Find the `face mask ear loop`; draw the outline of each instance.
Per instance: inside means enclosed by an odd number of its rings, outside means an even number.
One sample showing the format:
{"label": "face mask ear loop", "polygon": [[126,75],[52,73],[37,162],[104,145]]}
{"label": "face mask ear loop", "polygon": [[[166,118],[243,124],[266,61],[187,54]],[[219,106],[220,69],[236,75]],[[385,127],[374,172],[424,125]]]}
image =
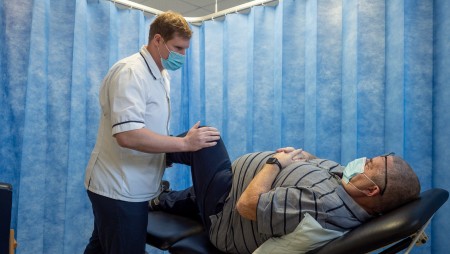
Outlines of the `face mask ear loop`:
{"label": "face mask ear loop", "polygon": [[381,192],[381,188],[370,178],[364,173],[363,174],[367,179],[373,183],[373,185],[377,186],[380,192],[379,193]]}
{"label": "face mask ear loop", "polygon": [[360,192],[367,196],[369,196],[361,190],[352,183],[349,181],[348,183],[350,184],[356,189]]}
{"label": "face mask ear loop", "polygon": [[[157,44],[158,53],[161,59],[164,59],[161,54],[160,51],[160,49],[158,45]],[[163,38],[161,36],[161,38],[163,41],[165,45],[165,42]],[[167,49],[167,46],[166,47]],[[170,51],[169,52],[170,54]]]}
{"label": "face mask ear loop", "polygon": [[169,53],[169,55],[172,51],[168,48],[166,43],[164,41],[164,44]]}
{"label": "face mask ear loop", "polygon": [[158,52],[161,59],[163,59],[161,53],[160,55],[160,51],[159,46],[157,46]]}
{"label": "face mask ear loop", "polygon": [[[364,173],[360,173],[363,175],[371,182],[376,186],[379,188],[379,186],[371,179]],[[365,195],[368,196],[366,193],[357,187],[352,183],[349,181],[348,183],[350,184],[359,191]]]}
{"label": "face mask ear loop", "polygon": [[370,178],[364,173],[362,173],[364,176],[376,186],[380,189],[380,187]]}

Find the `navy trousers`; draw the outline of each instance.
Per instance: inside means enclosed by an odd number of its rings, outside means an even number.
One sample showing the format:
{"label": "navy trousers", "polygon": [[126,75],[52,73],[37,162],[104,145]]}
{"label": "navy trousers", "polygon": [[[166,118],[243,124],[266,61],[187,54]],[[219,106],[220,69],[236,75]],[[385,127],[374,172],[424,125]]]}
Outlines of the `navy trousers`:
{"label": "navy trousers", "polygon": [[145,254],[146,237],[148,220],[148,202],[129,202],[112,199],[87,191],[92,205],[94,216],[94,230],[84,253],[87,254]]}
{"label": "navy trousers", "polygon": [[161,209],[167,212],[178,214],[191,217],[199,216],[208,231],[210,227],[210,223],[209,216],[220,212],[232,186],[232,174],[230,158],[222,139],[220,139],[215,146],[206,148],[193,152],[168,153],[166,158],[169,163],[179,163],[191,166],[191,171],[193,186],[187,189],[180,191],[174,191],[163,193],[159,196]]}

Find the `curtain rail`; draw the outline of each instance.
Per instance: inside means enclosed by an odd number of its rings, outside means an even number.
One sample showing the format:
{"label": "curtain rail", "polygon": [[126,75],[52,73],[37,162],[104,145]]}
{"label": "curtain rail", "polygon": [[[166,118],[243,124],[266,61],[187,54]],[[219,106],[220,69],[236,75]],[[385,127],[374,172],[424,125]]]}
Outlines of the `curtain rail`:
{"label": "curtain rail", "polygon": [[[232,13],[236,13],[250,8],[255,6],[268,4],[273,5],[277,5],[280,0],[255,0],[247,3],[243,4],[230,8],[217,12],[205,16],[197,17],[185,17],[186,21],[193,23],[200,23],[207,20],[213,20],[216,18],[222,17],[228,14]],[[141,10],[148,13],[156,15],[163,13],[163,11],[153,8],[140,4],[127,0],[108,0],[108,1],[122,5],[134,9]]]}

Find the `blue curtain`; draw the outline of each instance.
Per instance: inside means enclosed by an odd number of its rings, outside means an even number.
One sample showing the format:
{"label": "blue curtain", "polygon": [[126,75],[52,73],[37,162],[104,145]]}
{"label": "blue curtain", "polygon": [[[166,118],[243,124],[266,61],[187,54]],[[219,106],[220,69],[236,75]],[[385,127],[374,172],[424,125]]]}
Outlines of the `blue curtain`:
{"label": "blue curtain", "polygon": [[[204,21],[200,26],[192,26],[194,33],[183,70],[172,73],[172,133],[177,134],[189,128],[197,121],[219,128],[233,159],[242,154],[258,150],[271,150],[284,146],[301,147],[319,156],[345,163],[358,156],[373,156],[392,151],[405,158],[418,174],[424,190],[434,187],[450,190],[450,173],[445,162],[450,156],[450,70],[450,2],[445,0],[394,0],[384,1],[362,0],[282,0],[276,7],[260,6],[245,14],[229,14],[224,19]],[[13,184],[13,227],[19,244],[18,253],[81,253],[92,231],[92,212],[83,185],[84,170],[95,141],[99,117],[98,90],[103,77],[114,62],[135,52],[147,42],[148,27],[154,17],[137,10],[119,8],[105,0],[38,0],[0,1],[0,55],[1,85],[0,114],[2,122],[0,159],[0,181]],[[450,206],[448,202],[434,218],[428,233],[432,238],[426,245],[415,249],[414,253],[447,253],[450,245],[446,235],[450,230],[450,222],[445,218]],[[170,180],[174,188],[183,188],[191,184],[189,169],[175,166],[167,170],[165,177]],[[148,247],[150,253],[162,252]]]}

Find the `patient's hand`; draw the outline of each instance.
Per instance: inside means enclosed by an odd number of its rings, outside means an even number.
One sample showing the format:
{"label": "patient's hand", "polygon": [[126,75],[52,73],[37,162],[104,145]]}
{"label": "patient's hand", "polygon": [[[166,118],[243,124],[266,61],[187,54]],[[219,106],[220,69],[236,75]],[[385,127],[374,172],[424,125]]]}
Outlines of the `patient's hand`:
{"label": "patient's hand", "polygon": [[283,169],[296,161],[303,159],[302,158],[302,154],[301,156],[302,149],[296,149],[292,147],[287,147],[283,148],[276,149],[276,153],[273,157],[277,158],[281,164]]}
{"label": "patient's hand", "polygon": [[301,155],[302,157],[302,159],[307,160],[317,159],[317,157],[305,151],[302,151]]}
{"label": "patient's hand", "polygon": [[[301,150],[303,151],[292,159],[295,161],[306,160],[317,159],[317,157],[303,150]],[[275,151],[278,153],[282,152],[289,153],[295,150],[295,148],[291,147],[283,147],[285,148],[280,148]]]}

